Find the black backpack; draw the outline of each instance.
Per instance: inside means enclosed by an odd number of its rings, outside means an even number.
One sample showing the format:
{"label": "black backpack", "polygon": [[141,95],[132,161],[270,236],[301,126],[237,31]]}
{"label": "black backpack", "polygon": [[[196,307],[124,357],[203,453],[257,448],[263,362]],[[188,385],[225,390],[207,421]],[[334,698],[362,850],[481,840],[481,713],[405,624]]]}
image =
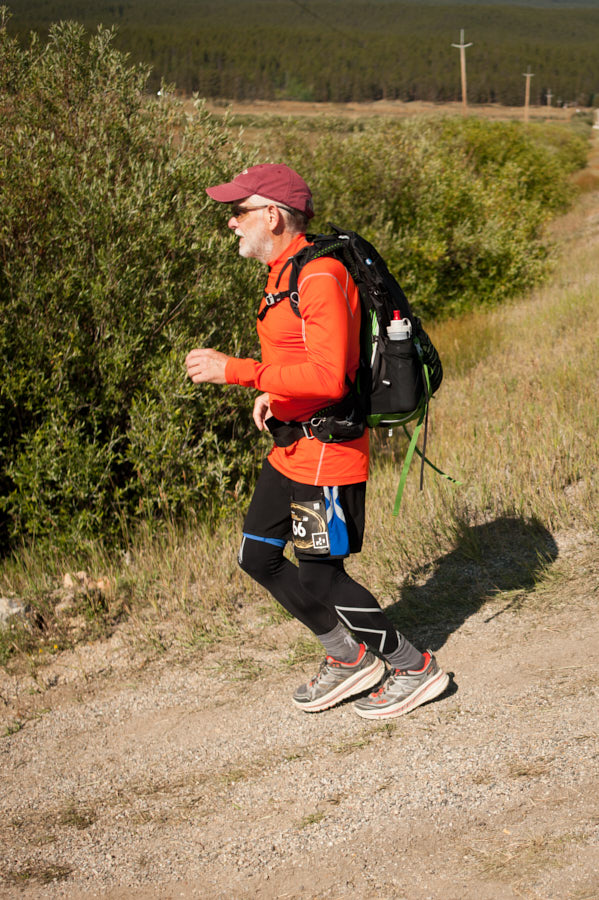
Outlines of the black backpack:
{"label": "black backpack", "polygon": [[[288,298],[294,313],[300,318],[298,284],[300,270],[310,261],[325,256],[334,256],[347,268],[359,291],[362,309],[360,365],[354,382],[345,400],[318,411],[306,422],[281,423],[277,420],[266,420],[276,442],[284,447],[303,434],[314,437],[326,443],[353,440],[362,434],[365,426],[393,428],[401,425],[410,439],[392,514],[397,515],[411,460],[415,451],[422,457],[420,484],[422,490],[424,461],[445,477],[425,456],[428,426],[429,403],[442,382],[443,372],[440,357],[418,318],[413,314],[405,294],[376,249],[359,234],[330,225],[334,234],[306,235],[309,244],[288,260],[280,273],[277,285],[287,267],[291,267],[288,290],[265,294],[266,305],[258,317],[263,319],[270,307]],[[387,329],[397,310],[401,319],[408,320],[411,326],[411,337],[404,340],[390,340]],[[417,449],[417,439],[424,426],[423,451]],[[406,426],[411,421],[416,422],[411,436]]]}

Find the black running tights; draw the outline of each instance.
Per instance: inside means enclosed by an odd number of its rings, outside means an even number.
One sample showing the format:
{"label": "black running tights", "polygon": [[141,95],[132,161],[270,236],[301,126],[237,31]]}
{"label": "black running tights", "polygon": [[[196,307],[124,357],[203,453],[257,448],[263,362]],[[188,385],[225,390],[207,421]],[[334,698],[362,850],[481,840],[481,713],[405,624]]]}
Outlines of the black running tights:
{"label": "black running tights", "polygon": [[397,632],[371,593],[347,574],[342,559],[329,559],[300,560],[298,567],[284,557],[282,547],[256,540],[245,536],[239,554],[239,563],[242,569],[271,593],[282,606],[316,635],[327,634],[340,622],[354,634],[356,638],[385,656],[397,650],[399,640]]}

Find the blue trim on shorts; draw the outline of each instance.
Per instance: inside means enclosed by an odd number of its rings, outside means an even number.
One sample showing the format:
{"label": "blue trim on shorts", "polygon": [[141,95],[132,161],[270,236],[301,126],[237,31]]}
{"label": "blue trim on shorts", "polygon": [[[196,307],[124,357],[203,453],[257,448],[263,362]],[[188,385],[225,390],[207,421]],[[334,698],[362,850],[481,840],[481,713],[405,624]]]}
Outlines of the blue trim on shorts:
{"label": "blue trim on shorts", "polygon": [[280,548],[284,548],[287,542],[287,541],[283,539],[269,538],[263,537],[248,533],[243,532],[243,537],[251,539],[257,541],[266,543]]}
{"label": "blue trim on shorts", "polygon": [[325,486],[323,488],[325,503],[329,541],[329,552],[331,557],[345,557],[350,555],[350,545],[345,515],[341,503],[339,495],[339,486],[333,486],[329,487]]}

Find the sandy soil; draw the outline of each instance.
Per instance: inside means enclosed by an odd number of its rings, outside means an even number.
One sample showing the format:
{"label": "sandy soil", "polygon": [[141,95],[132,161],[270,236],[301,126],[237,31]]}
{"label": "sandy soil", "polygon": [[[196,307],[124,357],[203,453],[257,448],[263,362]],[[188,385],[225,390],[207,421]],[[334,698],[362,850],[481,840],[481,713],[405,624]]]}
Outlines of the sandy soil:
{"label": "sandy soil", "polygon": [[[380,101],[368,103],[350,103],[344,104],[291,101],[255,101],[249,102],[227,101],[214,101],[208,100],[207,105],[211,111],[221,113],[228,108],[233,114],[246,115],[266,114],[280,116],[325,116],[355,118],[379,116],[384,117],[404,117],[423,114],[460,114],[464,112],[462,104],[457,102],[436,104],[431,102],[416,101],[408,103],[400,101]],[[470,104],[465,112],[469,115],[478,115],[499,120],[524,119],[524,106],[508,107],[497,104],[481,105]],[[531,106],[529,110],[530,120],[545,120],[568,121],[576,111],[573,107],[566,108]],[[188,101],[191,109],[193,101]]]}
{"label": "sandy soil", "polygon": [[[290,670],[283,665],[281,649],[302,633],[296,622],[268,625],[247,621],[247,641],[241,648],[225,647],[182,659],[169,654],[147,664],[122,636],[60,656],[35,680],[25,677],[1,680],[6,735],[0,743],[2,758],[2,897],[211,898],[433,898],[437,900],[595,900],[599,897],[598,706],[599,682],[599,538],[592,534],[563,533],[550,538],[552,565],[569,572],[567,593],[517,589],[471,606],[471,614],[420,634],[453,678],[445,696],[386,726],[357,718],[350,702],[323,714],[305,715],[289,703],[292,691],[316,666]],[[477,562],[454,555],[437,561],[433,569],[455,567],[455,577],[491,584],[498,565],[488,549]],[[529,566],[524,559],[514,582],[528,580]],[[435,574],[422,584],[424,598]]]}

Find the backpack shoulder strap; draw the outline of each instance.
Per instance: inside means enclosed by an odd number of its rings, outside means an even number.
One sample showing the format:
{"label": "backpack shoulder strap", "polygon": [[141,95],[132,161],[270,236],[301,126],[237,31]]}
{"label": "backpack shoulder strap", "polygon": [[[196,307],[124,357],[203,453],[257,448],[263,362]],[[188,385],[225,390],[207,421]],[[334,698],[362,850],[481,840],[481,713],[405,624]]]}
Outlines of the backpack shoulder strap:
{"label": "backpack shoulder strap", "polygon": [[[264,291],[265,306],[258,315],[258,320],[262,321],[271,307],[275,306],[284,299],[290,296],[290,289],[274,293]],[[283,274],[289,266],[293,264],[294,257],[289,257],[279,273],[275,287],[278,287]]]}
{"label": "backpack shoulder strap", "polygon": [[305,235],[311,243],[303,248],[294,256],[287,260],[280,272],[275,285],[277,289],[285,271],[290,265],[289,285],[287,289],[279,292],[263,292],[266,304],[258,316],[259,321],[263,320],[270,308],[288,297],[292,310],[297,317],[302,318],[299,309],[299,299],[298,283],[300,272],[305,265],[313,260],[327,256],[331,256],[343,262],[344,244],[334,235]]}

